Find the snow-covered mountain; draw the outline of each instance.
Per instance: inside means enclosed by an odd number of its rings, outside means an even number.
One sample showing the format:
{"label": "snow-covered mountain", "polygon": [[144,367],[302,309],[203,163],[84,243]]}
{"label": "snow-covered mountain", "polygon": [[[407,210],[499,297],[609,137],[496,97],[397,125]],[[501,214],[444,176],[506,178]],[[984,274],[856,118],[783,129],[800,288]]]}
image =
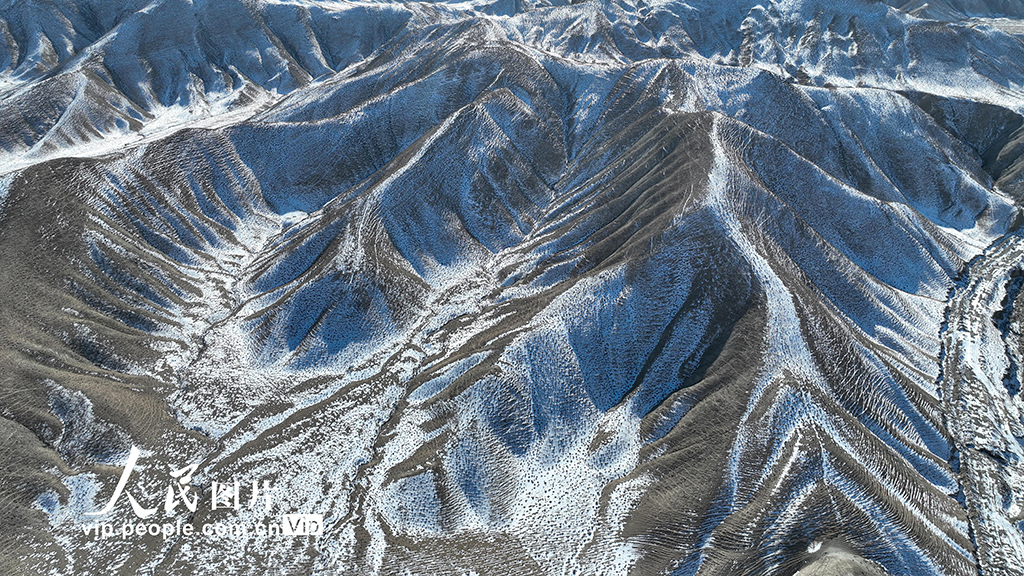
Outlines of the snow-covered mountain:
{"label": "snow-covered mountain", "polygon": [[[0,435],[2,448],[0,566],[10,574],[335,574],[1014,575],[1024,563],[1024,452],[1019,379],[1024,178],[1024,43],[992,26],[918,18],[918,8],[864,0],[496,2],[354,2],[303,0],[3,1],[0,8]],[[117,486],[154,514],[145,522],[254,526],[294,512],[323,515],[322,536],[124,534],[124,523],[142,521],[124,497],[102,515]],[[260,479],[272,484],[272,508],[210,506],[218,481]],[[170,476],[192,463],[198,506],[163,509]],[[99,521],[117,528],[112,538],[89,532]],[[986,17],[1018,16],[995,2]],[[966,16],[977,17],[975,4],[955,5]]]}
{"label": "snow-covered mountain", "polygon": [[920,17],[933,19],[958,21],[970,18],[1006,18],[1017,19],[1024,18],[1024,5],[1013,0],[885,0],[887,3],[904,11]]}

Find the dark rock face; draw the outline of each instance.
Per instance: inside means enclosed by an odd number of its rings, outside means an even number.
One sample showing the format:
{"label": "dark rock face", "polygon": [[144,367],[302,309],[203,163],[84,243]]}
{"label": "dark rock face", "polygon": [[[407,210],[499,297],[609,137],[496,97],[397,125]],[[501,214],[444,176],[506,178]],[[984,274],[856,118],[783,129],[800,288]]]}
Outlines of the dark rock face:
{"label": "dark rock face", "polygon": [[[1021,223],[1024,44],[996,29],[920,20],[877,2],[590,2],[555,7],[545,3],[105,2],[0,2],[0,168],[0,451],[9,463],[0,473],[4,525],[18,527],[0,536],[0,567],[11,574],[469,574],[1012,574],[1024,561],[1021,404],[1014,376],[1021,353],[1018,227]],[[320,537],[231,536],[97,538],[82,530],[93,522],[138,522],[124,499],[106,517],[93,516],[110,498],[134,445],[144,451],[126,489],[164,524],[262,523],[292,512],[324,515]],[[267,479],[273,487],[271,509],[216,510],[209,503],[221,479]],[[198,509],[163,509],[169,472],[192,462]]]}

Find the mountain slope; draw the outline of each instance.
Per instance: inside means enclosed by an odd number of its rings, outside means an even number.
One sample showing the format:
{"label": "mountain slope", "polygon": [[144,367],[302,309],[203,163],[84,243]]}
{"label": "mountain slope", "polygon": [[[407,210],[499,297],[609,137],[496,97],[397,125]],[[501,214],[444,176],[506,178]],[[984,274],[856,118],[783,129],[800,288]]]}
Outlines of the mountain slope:
{"label": "mountain slope", "polygon": [[[446,574],[824,574],[853,567],[870,574],[1003,574],[1018,558],[1024,533],[986,528],[1014,524],[974,487],[980,467],[966,461],[965,415],[950,397],[950,316],[969,272],[999,279],[1014,259],[984,260],[986,247],[1016,233],[1021,221],[1020,143],[1024,44],[993,29],[937,25],[870,1],[589,3],[575,5],[268,2],[3,5],[9,57],[0,112],[8,129],[0,191],[0,294],[4,452],[16,459],[3,474],[7,517],[26,530],[0,543],[1,562],[13,573],[90,573],[119,565],[118,573],[235,574],[257,571]],[[258,521],[293,512],[323,514],[325,533],[314,540],[267,537],[102,539],[81,532],[108,499],[132,445],[146,450],[130,492],[153,504],[167,488],[166,466],[200,463],[194,485],[207,503],[218,478],[268,479],[274,487],[274,508],[159,512],[161,521]],[[994,327],[972,332],[1012,360],[1013,331]],[[106,518],[115,523],[136,520],[123,502]],[[996,483],[1017,473],[1005,464],[984,473]],[[970,371],[1003,364],[966,358]],[[992,417],[1015,431],[1011,411]]]}

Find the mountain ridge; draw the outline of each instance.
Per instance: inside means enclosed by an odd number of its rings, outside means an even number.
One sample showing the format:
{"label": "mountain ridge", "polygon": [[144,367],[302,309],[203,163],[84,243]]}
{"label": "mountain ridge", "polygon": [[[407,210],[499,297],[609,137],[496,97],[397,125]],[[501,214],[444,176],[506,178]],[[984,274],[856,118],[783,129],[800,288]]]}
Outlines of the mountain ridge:
{"label": "mountain ridge", "polygon": [[[198,3],[180,13],[201,18],[150,36],[176,2],[152,3],[124,20],[113,3],[89,31],[114,26],[109,45],[149,41],[196,50],[142,75],[113,59],[105,76],[69,57],[35,78],[22,62],[8,69],[1,112],[9,126],[0,208],[2,387],[14,398],[0,414],[24,489],[7,493],[26,535],[2,544],[2,563],[18,573],[24,563],[60,575],[119,565],[123,573],[241,573],[266,565],[298,574],[356,567],[371,573],[520,573],[825,574],[837,564],[894,574],[1004,574],[1024,534],[978,530],[997,513],[970,482],[1001,482],[1012,469],[959,466],[964,441],[943,383],[946,309],[971,261],[1019,228],[1021,80],[1019,41],[995,30],[917,20],[879,3],[783,2],[752,10],[746,4],[593,2],[563,6],[390,3]],[[250,535],[244,541],[138,540],[130,548],[77,535],[84,513],[101,508],[132,444],[142,446],[153,466],[137,471],[135,494],[161,494],[164,464],[203,463],[196,485],[208,495],[211,478],[273,478],[280,509],[324,514],[324,537],[301,544]],[[263,48],[227,65],[219,44],[193,43],[219,7]],[[77,74],[87,87],[107,86],[121,110],[69,97],[64,77]],[[361,32],[287,47],[308,21]],[[1004,353],[1015,342],[994,328],[978,336]],[[288,10],[297,18],[291,36],[268,24]],[[198,525],[220,517],[204,508],[175,516]],[[186,95],[197,120],[172,111]],[[36,123],[19,116],[19,105],[45,114]],[[1008,390],[997,400],[1014,407],[1020,400]],[[237,517],[257,522],[260,512],[245,508]],[[46,158],[82,150],[95,157]]]}

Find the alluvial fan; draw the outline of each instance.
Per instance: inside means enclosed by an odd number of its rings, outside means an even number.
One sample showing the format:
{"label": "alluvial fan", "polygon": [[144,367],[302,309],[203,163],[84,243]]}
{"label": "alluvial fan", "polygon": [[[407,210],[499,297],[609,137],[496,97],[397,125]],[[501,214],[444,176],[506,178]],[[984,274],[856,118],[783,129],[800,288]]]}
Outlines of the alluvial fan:
{"label": "alluvial fan", "polygon": [[433,2],[286,0],[0,0],[0,572],[7,574],[795,575],[1024,575],[1024,408],[1019,377],[1024,353],[1024,74],[1024,43],[1012,34],[1024,13],[1014,2],[953,0],[930,4],[860,0],[645,0]]}

